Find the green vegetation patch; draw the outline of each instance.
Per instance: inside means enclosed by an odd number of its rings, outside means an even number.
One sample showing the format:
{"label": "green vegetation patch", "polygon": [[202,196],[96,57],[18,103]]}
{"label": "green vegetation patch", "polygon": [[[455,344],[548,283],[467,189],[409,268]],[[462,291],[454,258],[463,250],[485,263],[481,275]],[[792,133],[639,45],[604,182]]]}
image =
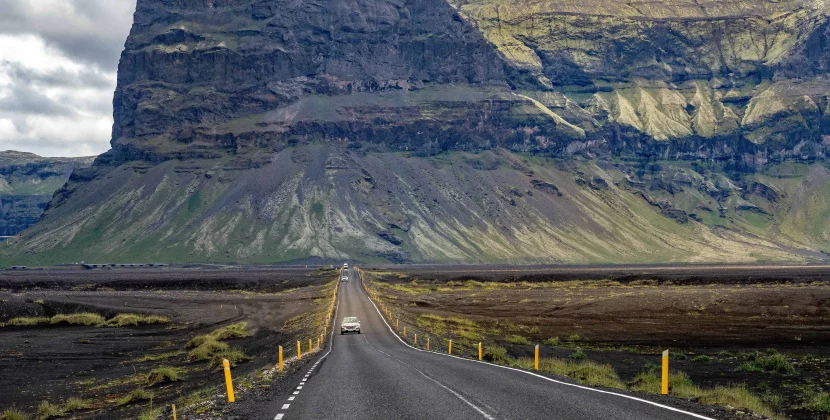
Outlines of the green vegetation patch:
{"label": "green vegetation patch", "polygon": [[250,359],[250,356],[245,355],[241,350],[235,349],[226,349],[228,350],[221,351],[212,355],[209,365],[210,369],[221,367],[224,359],[228,360],[231,367],[235,367],[239,363]]}
{"label": "green vegetation patch", "polygon": [[130,313],[126,313],[122,314],[119,314],[103,323],[104,326],[119,327],[145,325],[166,323],[170,321],[170,318],[158,315],[145,315]]}
{"label": "green vegetation patch", "polygon": [[[671,371],[669,375],[670,394],[678,397],[696,400],[704,404],[729,406],[769,417],[775,418],[776,414],[757,396],[753,394],[743,385],[721,386],[711,389],[703,389],[695,385],[685,372]],[[631,390],[656,394],[661,392],[661,376],[657,369],[652,369],[646,372],[638,374],[629,385]]]}
{"label": "green vegetation patch", "polygon": [[53,324],[58,324],[81,325],[90,326],[103,324],[105,320],[101,315],[93,313],[80,313],[76,314],[59,314],[52,317],[50,323]]}
{"label": "green vegetation patch", "polygon": [[188,357],[190,361],[194,362],[195,361],[208,360],[215,354],[229,350],[228,344],[216,340],[215,338],[209,336],[204,340],[190,352]]}
{"label": "green vegetation patch", "polygon": [[50,323],[50,318],[46,317],[19,317],[11,319],[4,325],[11,326],[32,326]]}
{"label": "green vegetation patch", "polygon": [[830,412],[830,393],[824,392],[812,392],[807,395],[804,402],[801,407],[801,408],[813,411],[825,412],[826,413]]}
{"label": "green vegetation patch", "polygon": [[247,329],[247,322],[242,322],[233,324],[220,328],[210,334],[218,340],[222,340],[248,337],[250,335]]}
{"label": "green vegetation patch", "polygon": [[149,400],[153,398],[153,394],[141,388],[137,388],[132,391],[128,394],[118,400],[117,403],[118,406],[130,404],[136,402]]}
{"label": "green vegetation patch", "polygon": [[[608,364],[601,364],[594,362],[585,360],[579,361],[567,360],[552,358],[541,358],[539,362],[539,367],[541,371],[574,379],[583,384],[610,388],[625,389],[626,387],[612,366]],[[514,366],[526,369],[532,369],[534,366],[534,358],[520,358],[513,362]]]}
{"label": "green vegetation patch", "polygon": [[0,419],[5,420],[28,420],[29,417],[22,412],[14,409],[6,409],[0,415]]}
{"label": "green vegetation patch", "polygon": [[147,376],[147,385],[151,386],[163,383],[175,382],[181,380],[182,369],[168,366],[163,366],[153,369]]}
{"label": "green vegetation patch", "polygon": [[507,343],[518,345],[528,345],[532,344],[528,341],[528,339],[522,336],[518,335],[511,335],[504,338]]}
{"label": "green vegetation patch", "polygon": [[37,411],[37,420],[48,419],[64,415],[66,411],[61,406],[51,403],[47,401],[44,401],[39,404]]}
{"label": "green vegetation patch", "polygon": [[746,353],[741,356],[746,359],[735,371],[754,372],[767,372],[783,374],[792,374],[796,372],[795,368],[791,364],[784,355],[773,349],[769,349],[764,353],[756,352]]}

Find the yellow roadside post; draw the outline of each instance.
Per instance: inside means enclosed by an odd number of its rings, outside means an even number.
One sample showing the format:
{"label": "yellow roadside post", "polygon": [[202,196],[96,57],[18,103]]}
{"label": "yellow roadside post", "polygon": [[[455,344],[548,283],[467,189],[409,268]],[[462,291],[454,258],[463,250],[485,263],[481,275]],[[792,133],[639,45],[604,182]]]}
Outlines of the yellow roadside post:
{"label": "yellow roadside post", "polygon": [[400,328],[399,327],[399,319],[396,319],[396,329]]}
{"label": "yellow roadside post", "polygon": [[406,326],[404,326],[403,332],[403,336],[406,337]]}
{"label": "yellow roadside post", "polygon": [[478,347],[478,360],[482,360],[483,358],[483,353],[482,342],[479,342]]}
{"label": "yellow roadside post", "polygon": [[226,384],[228,396],[228,402],[233,403],[235,400],[231,374],[229,361],[227,359],[223,359],[223,366]]}
{"label": "yellow roadside post", "polygon": [[539,369],[539,347],[538,343],[535,347],[535,351],[534,353],[535,355],[534,360],[534,369],[538,371]]}
{"label": "yellow roadside post", "polygon": [[414,334],[414,345],[417,346],[417,334]]}
{"label": "yellow roadside post", "polygon": [[450,338],[448,346],[448,354],[451,355],[452,353],[452,341]]}
{"label": "yellow roadside post", "polygon": [[298,360],[301,359],[302,354],[301,351],[301,343],[298,339],[297,344],[297,350]]}
{"label": "yellow roadside post", "polygon": [[669,350],[665,350],[662,354],[662,381],[661,394],[666,395],[669,393]]}
{"label": "yellow roadside post", "polygon": [[284,370],[284,366],[283,347],[279,345],[278,352],[278,362],[279,370],[282,371]]}
{"label": "yellow roadside post", "polygon": [[428,337],[426,345],[426,350],[429,351],[430,349],[430,338]]}
{"label": "yellow roadside post", "polygon": [[172,408],[173,420],[177,420],[177,417],[176,408],[175,404],[172,404]]}
{"label": "yellow roadside post", "polygon": [[308,341],[308,349],[309,355],[313,350],[313,343],[311,338],[309,338]]}

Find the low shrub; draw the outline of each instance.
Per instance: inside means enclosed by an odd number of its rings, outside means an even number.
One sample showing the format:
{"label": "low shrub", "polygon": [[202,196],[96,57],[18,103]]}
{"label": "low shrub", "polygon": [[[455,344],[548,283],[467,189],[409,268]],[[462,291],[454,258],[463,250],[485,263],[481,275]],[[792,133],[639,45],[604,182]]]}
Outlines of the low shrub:
{"label": "low shrub", "polygon": [[681,352],[671,352],[670,354],[670,358],[674,360],[684,360],[688,359],[688,357],[685,353]]}
{"label": "low shrub", "polygon": [[162,383],[173,382],[179,381],[182,371],[181,369],[167,366],[163,366],[154,369],[148,373],[147,378],[147,382],[148,386],[151,386]]}
{"label": "low shrub", "polygon": [[572,342],[581,340],[581,336],[577,334],[571,334],[567,337],[567,341],[571,341]]}
{"label": "low shrub", "polygon": [[163,414],[164,408],[162,407],[158,407],[156,408],[147,410],[138,415],[137,420],[156,420]]}
{"label": "low shrub", "polygon": [[117,401],[117,405],[125,405],[136,402],[149,400],[153,398],[153,394],[141,388],[137,388]]}
{"label": "low shrub", "polygon": [[692,361],[701,362],[709,362],[714,359],[713,358],[707,355],[700,355],[696,356],[691,359]]}
{"label": "low shrub", "polygon": [[522,336],[516,335],[506,336],[505,341],[508,343],[516,345],[528,345],[532,344],[528,341],[528,339]]}
{"label": "low shrub", "polygon": [[105,320],[101,315],[93,313],[80,313],[76,314],[59,314],[54,316],[50,319],[51,324],[58,324],[65,323],[71,325],[85,325],[87,326],[104,324]]}

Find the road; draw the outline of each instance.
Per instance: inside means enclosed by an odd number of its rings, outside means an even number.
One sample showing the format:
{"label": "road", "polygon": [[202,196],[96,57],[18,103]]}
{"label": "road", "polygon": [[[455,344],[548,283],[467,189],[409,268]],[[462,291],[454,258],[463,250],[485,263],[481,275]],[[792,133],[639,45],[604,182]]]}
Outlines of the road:
{"label": "road", "polygon": [[[529,373],[471,360],[417,350],[406,345],[393,333],[362,288],[356,270],[344,270],[350,281],[342,283],[336,316],[338,323],[328,348],[318,359],[303,370],[301,383],[287,394],[275,396],[269,404],[259,410],[256,418],[281,420],[292,419],[358,419],[362,420],[417,419],[608,419],[631,420],[708,418],[627,396],[558,382]],[[339,320],[345,316],[356,316],[361,320],[362,334],[339,335]]]}

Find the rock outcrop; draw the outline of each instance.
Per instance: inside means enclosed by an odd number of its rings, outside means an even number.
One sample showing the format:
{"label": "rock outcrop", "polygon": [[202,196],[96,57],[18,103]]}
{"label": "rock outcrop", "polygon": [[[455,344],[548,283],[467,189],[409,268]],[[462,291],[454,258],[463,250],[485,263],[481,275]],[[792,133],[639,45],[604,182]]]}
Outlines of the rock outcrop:
{"label": "rock outcrop", "polygon": [[830,232],[809,226],[830,226],[826,201],[830,124],[830,31],[827,3],[816,0],[633,1],[449,0],[138,0],[135,22],[121,58],[115,96],[112,147],[89,168],[77,170],[53,198],[42,221],[11,248],[44,253],[44,260],[162,258],[185,261],[284,261],[312,256],[393,261],[537,262],[606,262],[802,260],[822,257],[830,248]]}
{"label": "rock outcrop", "polygon": [[88,167],[93,161],[93,157],[75,158],[45,158],[29,153],[10,151],[0,152],[0,236],[13,236],[37,222],[52,197],[53,193],[65,183],[74,169]]}

